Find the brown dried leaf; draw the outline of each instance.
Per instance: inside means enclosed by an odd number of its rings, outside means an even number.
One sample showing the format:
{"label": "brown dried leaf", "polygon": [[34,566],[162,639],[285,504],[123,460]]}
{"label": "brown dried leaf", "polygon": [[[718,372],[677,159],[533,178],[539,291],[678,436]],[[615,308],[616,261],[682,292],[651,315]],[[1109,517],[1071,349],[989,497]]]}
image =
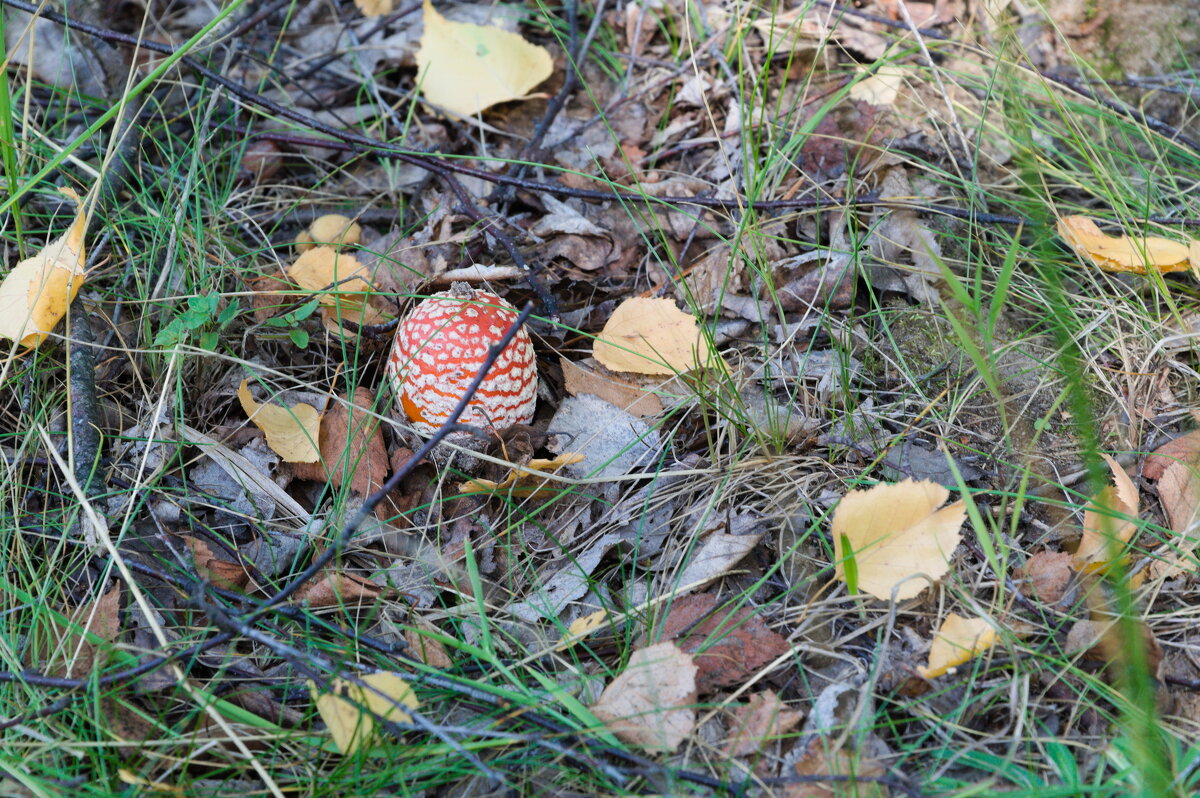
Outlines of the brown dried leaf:
{"label": "brown dried leaf", "polygon": [[103,644],[112,643],[120,632],[121,587],[119,581],[107,592],[94,600],[75,609],[64,608],[61,613],[71,620],[70,627],[53,622],[47,649],[47,660],[43,668],[47,675],[62,678],[82,678],[104,664],[107,654]]}
{"label": "brown dried leaf", "polygon": [[382,594],[383,588],[361,577],[341,572],[328,572],[323,575],[318,575],[300,587],[295,594],[295,600],[307,602],[313,608],[373,602]]}
{"label": "brown dried leaf", "polygon": [[886,776],[887,770],[879,761],[854,754],[841,747],[834,749],[834,742],[828,738],[817,736],[808,741],[802,754],[794,766],[795,774],[802,777],[837,776],[839,780],[826,782],[816,781],[788,784],[783,794],[787,798],[846,798],[851,795],[857,798],[886,798],[891,795],[886,786],[872,780]]}
{"label": "brown dried leaf", "polygon": [[[1107,663],[1125,663],[1129,656],[1129,643],[1122,632],[1122,625],[1114,620],[1082,620],[1075,623],[1069,631],[1065,645],[1066,652],[1070,654],[1082,653],[1084,659]],[[1148,662],[1148,666],[1151,674],[1156,674],[1163,657],[1162,649],[1148,625],[1142,622],[1137,622]]]}
{"label": "brown dried leaf", "polygon": [[1136,487],[1119,463],[1107,454],[1102,454],[1113,476],[1113,483],[1096,496],[1084,513],[1082,538],[1073,559],[1076,569],[1088,573],[1102,573],[1112,564],[1110,560],[1110,547],[1121,552],[1137,530],[1136,521],[1139,511],[1139,495]]}
{"label": "brown dried leaf", "polygon": [[609,684],[591,710],[617,737],[649,751],[674,751],[693,731],[696,721],[693,705],[695,701],[697,667],[689,656],[673,643],[665,642],[637,650],[631,655],[626,669]]}
{"label": "brown dried leaf", "polygon": [[290,305],[303,299],[302,295],[294,292],[294,287],[286,280],[286,275],[281,271],[271,275],[262,276],[249,281],[254,291],[250,298],[251,305],[254,309],[254,317],[257,322],[261,323],[277,315]]}
{"label": "brown dried leaf", "polygon": [[319,439],[320,456],[318,462],[298,464],[292,468],[296,478],[320,481],[327,480],[337,488],[348,483],[351,490],[364,498],[376,492],[387,479],[389,460],[378,420],[372,413],[374,398],[369,390],[359,385],[352,398],[342,394],[321,420]]}
{"label": "brown dried leaf", "polygon": [[712,592],[690,595],[673,602],[661,628],[661,639],[672,640],[677,638],[680,649],[693,655],[697,671],[695,683],[698,694],[707,694],[719,688],[742,683],[761,668],[786,653],[791,648],[786,640],[770,629],[751,607],[742,607],[731,614],[717,610],[718,597]]}
{"label": "brown dried leaf", "polygon": [[413,654],[427,665],[437,668],[446,669],[453,666],[453,661],[447,653],[443,644],[434,637],[424,632],[436,632],[440,634],[440,630],[427,623],[416,621],[413,627],[405,627],[404,636]]}
{"label": "brown dried leaf", "polygon": [[638,417],[656,416],[662,412],[663,406],[659,397],[639,384],[637,379],[629,375],[610,371],[591,357],[577,363],[562,357],[560,361],[564,378],[564,387],[570,395],[592,394]]}
{"label": "brown dried leaf", "polygon": [[1018,573],[1018,579],[1028,580],[1022,586],[1022,594],[1034,596],[1049,604],[1057,603],[1064,596],[1072,575],[1072,556],[1064,552],[1041,551],[1033,555]]}
{"label": "brown dried leaf", "polygon": [[221,559],[215,556],[208,543],[194,536],[182,535],[182,539],[191,551],[198,576],[226,589],[244,589],[250,580],[250,575],[241,564]]}
{"label": "brown dried leaf", "polygon": [[790,709],[772,690],[768,689],[750,697],[749,703],[734,710],[730,731],[725,748],[726,757],[747,756],[760,752],[765,744],[771,743],[798,725],[804,718],[803,712]]}
{"label": "brown dried leaf", "polygon": [[1142,475],[1146,480],[1155,481],[1160,479],[1165,471],[1176,463],[1195,463],[1200,462],[1200,428],[1173,439],[1167,442],[1146,458],[1142,471]]}

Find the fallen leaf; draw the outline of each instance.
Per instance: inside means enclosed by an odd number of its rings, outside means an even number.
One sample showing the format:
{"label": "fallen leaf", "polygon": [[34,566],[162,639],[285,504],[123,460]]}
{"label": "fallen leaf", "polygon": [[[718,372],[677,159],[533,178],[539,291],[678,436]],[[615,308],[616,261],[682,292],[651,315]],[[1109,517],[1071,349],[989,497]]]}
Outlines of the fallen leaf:
{"label": "fallen leaf", "polygon": [[1018,579],[1024,580],[1021,589],[1023,594],[1033,596],[1046,603],[1053,604],[1062,599],[1070,582],[1072,574],[1072,556],[1064,552],[1041,551],[1033,555],[1018,573]]}
{"label": "fallen leaf", "polygon": [[695,701],[697,668],[690,656],[673,643],[667,642],[639,649],[632,654],[624,671],[607,686],[591,711],[619,738],[649,751],[674,751],[693,731],[696,721],[693,705]]}
{"label": "fallen leaf", "polygon": [[695,687],[699,695],[709,694],[719,688],[742,683],[760,669],[789,651],[790,647],[784,638],[770,629],[752,607],[743,607],[731,613],[717,610],[719,599],[714,593],[703,593],[683,597],[673,602],[660,630],[661,639],[676,641],[682,651],[692,655],[696,668]]}
{"label": "fallen leaf", "polygon": [[725,753],[728,757],[747,756],[760,752],[764,745],[776,740],[799,724],[804,719],[804,713],[790,709],[771,689],[750,696],[749,703],[734,710],[729,735],[726,742]]}
{"label": "fallen leaf", "polygon": [[945,674],[995,645],[998,638],[997,632],[990,622],[982,618],[967,618],[950,613],[934,637],[929,654],[928,666],[917,666],[917,672],[926,679],[931,679]]}
{"label": "fallen leaf", "polygon": [[182,539],[192,553],[194,563],[198,576],[226,589],[242,589],[248,584],[250,576],[245,567],[238,563],[218,558],[212,551],[208,543],[194,536],[182,535]]}
{"label": "fallen leaf", "polygon": [[416,621],[413,626],[404,628],[404,637],[412,653],[428,666],[444,669],[453,667],[453,661],[447,653],[444,645],[430,633],[441,633],[438,629],[427,623]]}
{"label": "fallen leaf", "polygon": [[369,282],[367,269],[354,256],[339,252],[330,246],[318,246],[303,253],[287,270],[288,277],[302,288],[318,294],[326,327],[333,332],[345,334],[340,325],[342,320],[361,325],[371,325],[380,323],[388,318],[387,314],[373,303],[378,296],[373,285]]}
{"label": "fallen leaf", "polygon": [[379,16],[392,13],[394,9],[394,0],[354,0],[355,5],[364,16],[371,17]]}
{"label": "fallen leaf", "polygon": [[[1082,654],[1083,659],[1106,663],[1127,663],[1130,651],[1129,642],[1123,632],[1121,624],[1115,620],[1082,620],[1075,623],[1069,630],[1065,644],[1065,651],[1069,654]],[[1163,652],[1152,631],[1146,623],[1138,621],[1136,625],[1139,630],[1151,675],[1156,674],[1163,657]]]}
{"label": "fallen leaf", "polygon": [[60,678],[82,678],[104,664],[107,654],[103,644],[112,643],[120,631],[120,615],[121,589],[119,581],[107,592],[94,600],[75,609],[64,608],[61,613],[71,621],[69,627],[53,620],[46,648],[45,663],[42,667],[47,675]]}
{"label": "fallen leaf", "polygon": [[1195,570],[1195,551],[1200,541],[1200,498],[1200,464],[1194,460],[1190,462],[1175,462],[1166,469],[1158,481],[1158,495],[1171,529],[1177,534],[1157,556],[1161,557],[1149,565],[1147,576],[1152,579],[1172,578]]}
{"label": "fallen leaf", "polygon": [[286,462],[299,463],[312,463],[318,461],[320,454],[318,448],[321,414],[310,405],[301,402],[290,409],[267,403],[260,404],[255,401],[248,387],[248,380],[243,380],[238,390],[238,396],[243,410],[251,421],[265,434],[268,446]]}
{"label": "fallen leaf", "polygon": [[593,353],[597,361],[613,371],[666,375],[687,372],[712,362],[712,354],[694,316],[679,310],[671,299],[631,298],[617,307],[593,345]]}
{"label": "fallen leaf", "polygon": [[1072,560],[1079,571],[1090,573],[1102,573],[1112,564],[1110,547],[1120,554],[1137,530],[1136,521],[1139,511],[1139,497],[1137,489],[1123,468],[1109,455],[1101,454],[1113,475],[1113,484],[1102,490],[1085,510],[1083,522],[1083,535]]}
{"label": "fallen leaf", "polygon": [[[885,65],[876,69],[874,73],[866,77],[852,86],[849,92],[850,99],[860,100],[876,106],[891,106],[895,101],[903,82],[905,71],[899,67],[892,65]],[[865,72],[868,68],[859,66],[860,72]]]}
{"label": "fallen leaf", "polygon": [[472,479],[462,483],[458,487],[460,494],[501,493],[516,496],[533,496],[543,491],[558,492],[559,487],[543,475],[556,473],[565,466],[577,464],[586,459],[584,455],[576,453],[562,453],[551,459],[533,458],[523,465],[514,465],[512,469],[502,480]]}
{"label": "fallen leaf", "polygon": [[[951,556],[961,539],[960,529],[967,515],[962,501],[937,509],[949,496],[947,488],[932,482],[906,480],[895,484],[880,484],[866,490],[852,492],[843,498],[834,513],[832,524],[836,577],[843,582],[847,580],[847,560],[852,556],[859,589],[883,600],[891,599],[894,587],[896,601],[918,596],[929,584],[924,580],[910,578],[923,573],[936,581],[949,570]],[[850,551],[843,549],[848,542]]]}
{"label": "fallen leaf", "polygon": [[562,357],[560,361],[564,379],[564,387],[570,395],[591,394],[635,416],[642,417],[656,416],[663,411],[663,405],[658,395],[640,385],[635,378],[611,371],[590,357],[578,363]]}
{"label": "fallen leaf", "polygon": [[690,585],[707,583],[724,575],[755,547],[765,533],[765,528],[759,527],[756,532],[749,534],[736,534],[714,533],[707,538],[701,548],[691,556],[676,583],[682,585]]}
{"label": "fallen leaf", "polygon": [[787,798],[886,798],[891,792],[876,780],[886,775],[886,769],[879,761],[850,752],[843,748],[834,748],[834,741],[820,736],[808,740],[802,754],[792,768],[797,776],[805,777],[834,776],[839,778],[828,782],[815,780],[789,784],[783,794]]}
{"label": "fallen leaf", "polygon": [[375,398],[367,388],[358,386],[352,399],[344,394],[328,409],[320,421],[319,440],[320,457],[316,463],[298,463],[293,468],[293,473],[297,478],[318,481],[328,480],[335,488],[348,484],[352,491],[365,498],[380,489],[388,477],[389,461],[378,419],[372,413]]}
{"label": "fallen leaf", "polygon": [[1200,266],[1190,251],[1197,248],[1172,240],[1155,236],[1132,237],[1127,235],[1113,236],[1103,233],[1091,218],[1075,215],[1061,218],[1057,226],[1059,235],[1081,256],[1106,271],[1145,274],[1148,267],[1163,273],[1187,270],[1193,266]]}
{"label": "fallen leaf", "polygon": [[375,601],[382,593],[384,588],[361,577],[338,571],[334,571],[314,577],[299,588],[294,595],[294,601],[305,602],[313,608],[347,605]]}
{"label": "fallen leaf", "polygon": [[529,91],[549,77],[553,70],[553,59],[545,48],[532,44],[517,34],[494,27],[449,21],[434,9],[430,0],[424,0],[424,31],[417,57],[420,91],[431,104],[462,117],[470,118],[498,103],[525,98]]}
{"label": "fallen leaf", "polygon": [[339,751],[349,756],[372,739],[377,721],[411,723],[413,717],[401,708],[417,709],[420,703],[410,685],[396,673],[379,671],[359,677],[362,685],[343,679],[332,679],[328,693],[321,693],[313,681],[308,683],[311,696]]}
{"label": "fallen leaf", "polygon": [[[68,307],[78,293],[86,278],[84,240],[87,223],[85,209],[80,207],[71,226],[63,236],[49,243],[38,253],[18,263],[6,276],[0,286],[0,336],[18,342],[25,347],[38,347],[66,313]],[[68,187],[59,191],[75,202],[80,203],[78,195]]]}
{"label": "fallen leaf", "polygon": [[1167,469],[1178,463],[1200,463],[1200,428],[1173,439],[1164,444],[1146,458],[1142,470],[1142,476],[1149,481],[1158,481]]}
{"label": "fallen leaf", "polygon": [[319,246],[337,246],[354,245],[360,243],[363,229],[353,220],[341,214],[325,214],[317,218],[297,236],[295,244],[297,252],[301,254]]}

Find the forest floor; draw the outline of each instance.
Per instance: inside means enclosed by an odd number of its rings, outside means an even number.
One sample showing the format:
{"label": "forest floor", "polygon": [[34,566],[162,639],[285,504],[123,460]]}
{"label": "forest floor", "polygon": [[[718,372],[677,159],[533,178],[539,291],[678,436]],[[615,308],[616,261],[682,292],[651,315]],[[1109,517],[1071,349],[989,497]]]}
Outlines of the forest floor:
{"label": "forest floor", "polygon": [[[7,275],[0,287],[0,735],[0,795],[770,795],[774,796],[1193,795],[1200,791],[1200,431],[1200,243],[1189,236],[1200,224],[1200,12],[1185,3],[982,0],[745,3],[642,0],[437,4],[383,0],[119,0],[38,7],[2,0],[7,62],[0,74],[0,232]],[[460,381],[513,361],[493,345],[501,334],[529,338],[538,370],[505,372],[535,412],[473,411],[496,386],[485,382],[459,427],[422,416],[461,397],[438,380],[399,401],[387,368],[397,329],[423,298],[447,290],[498,317]]]}

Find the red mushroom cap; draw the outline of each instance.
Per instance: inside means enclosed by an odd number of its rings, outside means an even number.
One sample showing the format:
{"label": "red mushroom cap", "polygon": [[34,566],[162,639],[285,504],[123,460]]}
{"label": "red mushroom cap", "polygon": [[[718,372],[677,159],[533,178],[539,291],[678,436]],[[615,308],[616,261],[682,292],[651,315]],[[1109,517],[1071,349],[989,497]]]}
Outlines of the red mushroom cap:
{"label": "red mushroom cap", "polygon": [[[518,315],[513,305],[493,294],[458,283],[449,291],[436,294],[420,302],[400,324],[386,370],[405,413],[419,433],[430,436],[448,417],[485,361],[489,347],[500,340]],[[458,422],[493,431],[533,420],[536,399],[537,375],[532,341],[525,329],[521,329],[494,363]]]}

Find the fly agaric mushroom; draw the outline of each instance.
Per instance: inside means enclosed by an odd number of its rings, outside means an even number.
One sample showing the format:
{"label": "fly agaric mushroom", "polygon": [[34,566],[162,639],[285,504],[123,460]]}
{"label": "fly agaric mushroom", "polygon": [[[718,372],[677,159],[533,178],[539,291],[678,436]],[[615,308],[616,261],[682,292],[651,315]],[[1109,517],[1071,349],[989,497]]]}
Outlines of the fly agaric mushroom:
{"label": "fly agaric mushroom", "polygon": [[[500,340],[519,314],[509,302],[489,292],[473,289],[467,283],[455,283],[451,290],[433,295],[419,303],[399,325],[386,370],[404,412],[420,435],[430,436],[446,421],[483,364],[492,345]],[[537,377],[532,340],[522,328],[492,365],[458,422],[496,431],[533,420],[536,399]]]}

